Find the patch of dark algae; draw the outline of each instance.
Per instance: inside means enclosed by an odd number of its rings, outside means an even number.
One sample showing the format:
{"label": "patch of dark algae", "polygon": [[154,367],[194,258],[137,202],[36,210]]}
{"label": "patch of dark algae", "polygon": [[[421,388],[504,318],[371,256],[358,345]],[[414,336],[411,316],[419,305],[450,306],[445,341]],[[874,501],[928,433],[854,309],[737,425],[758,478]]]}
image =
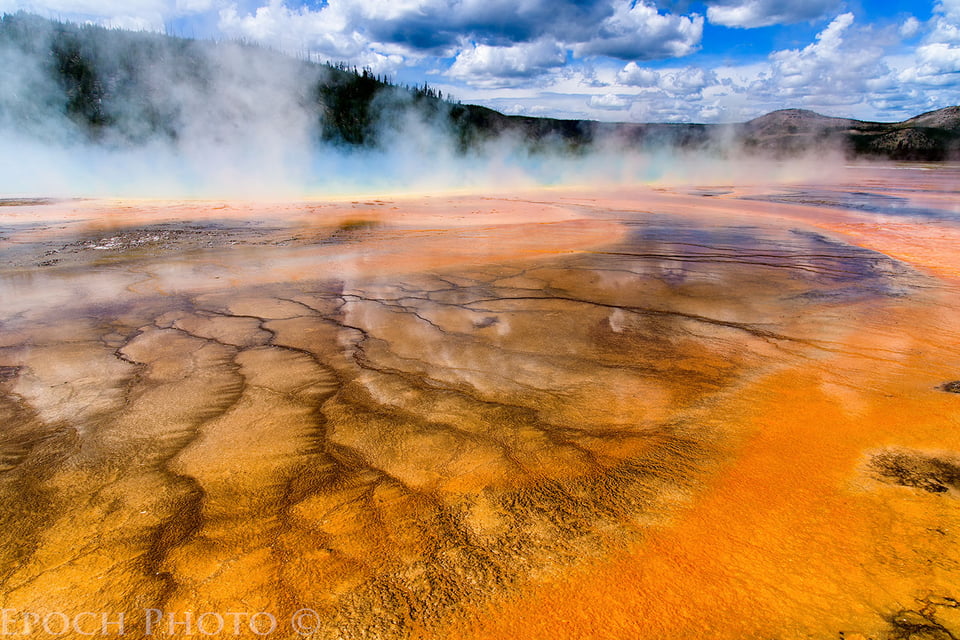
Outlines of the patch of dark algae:
{"label": "patch of dark algae", "polygon": [[891,640],[955,640],[956,636],[941,624],[937,622],[933,614],[925,609],[924,611],[904,610],[897,613],[890,619],[891,631],[887,637]]}
{"label": "patch of dark algae", "polygon": [[0,198],[0,206],[35,206],[53,204],[59,201],[52,198]]}
{"label": "patch of dark algae", "polygon": [[869,464],[871,469],[881,481],[902,486],[919,489],[932,493],[947,493],[951,489],[960,490],[960,462],[911,451],[884,451],[873,456]]}
{"label": "patch of dark algae", "polygon": [[0,365],[0,382],[7,381],[16,378],[19,374],[22,368],[18,366]]}

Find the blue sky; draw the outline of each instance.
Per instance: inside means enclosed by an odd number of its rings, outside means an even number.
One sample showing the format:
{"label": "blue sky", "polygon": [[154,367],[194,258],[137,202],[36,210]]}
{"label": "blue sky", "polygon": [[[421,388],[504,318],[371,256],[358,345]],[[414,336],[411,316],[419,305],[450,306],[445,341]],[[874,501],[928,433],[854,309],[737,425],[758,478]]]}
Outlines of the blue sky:
{"label": "blue sky", "polygon": [[499,0],[0,0],[0,11],[26,10],[56,17],[200,38],[243,39],[321,61],[343,61],[412,84],[425,82],[462,101],[490,106],[507,113],[636,122],[739,122],[779,108],[802,107],[833,115],[893,122],[929,110],[960,103],[960,0]]}

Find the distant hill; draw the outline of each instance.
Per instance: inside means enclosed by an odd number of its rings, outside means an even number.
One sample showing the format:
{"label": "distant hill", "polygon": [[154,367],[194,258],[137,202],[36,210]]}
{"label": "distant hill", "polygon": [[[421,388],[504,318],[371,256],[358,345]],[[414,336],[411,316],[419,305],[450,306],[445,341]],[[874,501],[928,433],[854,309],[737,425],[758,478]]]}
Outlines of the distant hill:
{"label": "distant hill", "polygon": [[904,128],[930,128],[943,129],[951,131],[960,131],[960,106],[952,106],[919,115],[900,124]]}
{"label": "distant hill", "polygon": [[884,123],[826,116],[804,109],[787,109],[775,111],[741,124],[725,125],[619,125],[638,145],[649,144],[652,139],[670,140],[680,148],[700,148],[717,150],[717,143],[722,147],[718,152],[735,152],[759,153],[781,157],[823,148],[839,150],[851,158],[861,157],[905,161],[939,161],[960,158],[960,107],[952,106],[917,116],[900,123]]}
{"label": "distant hill", "polygon": [[157,34],[55,22],[21,12],[0,18],[0,127],[42,140],[68,140],[112,147],[149,145],[160,140],[185,145],[200,139],[217,146],[233,139],[262,137],[263,143],[310,137],[313,143],[359,148],[389,145],[399,139],[415,138],[420,132],[441,133],[461,154],[505,136],[535,151],[579,153],[601,144],[637,149],[674,148],[723,154],[744,152],[780,156],[826,147],[843,150],[848,156],[931,161],[960,158],[960,107],[948,107],[893,124],[828,117],[802,109],[785,109],[736,125],[608,123],[505,115],[486,107],[456,103],[429,86],[399,86],[369,71],[299,60],[256,46],[184,39]]}

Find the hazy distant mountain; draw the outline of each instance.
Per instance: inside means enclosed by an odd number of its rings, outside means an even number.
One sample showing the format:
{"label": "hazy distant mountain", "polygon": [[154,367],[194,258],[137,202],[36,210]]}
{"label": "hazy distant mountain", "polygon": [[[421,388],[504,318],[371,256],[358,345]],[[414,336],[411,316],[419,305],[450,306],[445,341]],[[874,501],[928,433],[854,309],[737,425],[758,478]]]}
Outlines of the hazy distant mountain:
{"label": "hazy distant mountain", "polygon": [[960,106],[953,106],[922,114],[910,119],[900,124],[904,127],[921,127],[945,129],[952,131],[960,131]]}
{"label": "hazy distant mountain", "polygon": [[225,145],[237,138],[268,146],[304,142],[357,148],[389,145],[401,139],[419,136],[433,140],[438,133],[460,153],[505,137],[528,148],[577,153],[601,144],[632,148],[677,148],[722,154],[746,152],[785,156],[822,147],[838,148],[851,156],[866,156],[904,160],[937,160],[960,158],[960,107],[949,107],[897,123],[879,123],[829,117],[801,109],[780,110],[738,125],[672,124],[620,124],[504,115],[488,108],[451,102],[431,87],[399,87],[367,71],[302,61],[251,45],[190,40],[154,34],[59,23],[21,13],[0,18],[0,128],[42,140],[124,147],[163,143]]}
{"label": "hazy distant mountain", "polygon": [[870,156],[901,160],[922,160],[933,161],[960,157],[960,107],[949,107],[921,115],[900,123],[881,123],[823,116],[811,111],[792,109],[776,111],[738,126],[738,134],[745,146],[780,153],[812,148],[821,145],[832,145],[844,150],[851,156]]}

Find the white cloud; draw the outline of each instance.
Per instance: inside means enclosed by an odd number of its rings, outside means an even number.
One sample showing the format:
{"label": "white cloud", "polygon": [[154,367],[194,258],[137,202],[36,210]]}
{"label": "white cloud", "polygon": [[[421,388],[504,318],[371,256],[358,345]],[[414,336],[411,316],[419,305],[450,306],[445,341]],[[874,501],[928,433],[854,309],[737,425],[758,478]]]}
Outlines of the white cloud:
{"label": "white cloud", "polygon": [[[374,52],[398,57],[407,62],[434,56],[455,58],[445,75],[471,85],[494,87],[514,84],[568,64],[568,52],[580,57],[605,56],[629,60],[658,59],[688,55],[698,48],[702,35],[703,17],[696,14],[688,16],[660,13],[651,0],[414,0],[331,0],[318,8],[291,8],[287,0],[271,0],[251,12],[242,10],[235,1],[220,10],[219,28],[224,35],[265,43],[291,53],[310,52],[316,57],[355,63]],[[206,0],[180,0],[198,3]]]}
{"label": "white cloud", "polygon": [[[898,119],[912,114],[904,97],[906,90],[890,66],[883,45],[895,46],[892,29],[879,33],[871,26],[857,27],[853,15],[845,13],[836,17],[807,46],[773,52],[765,62],[709,68],[695,67],[649,70],[636,65],[623,67],[617,77],[622,85],[635,87],[639,94],[630,107],[631,119],[643,121],[668,121],[721,122],[743,121],[776,109],[791,107],[810,108],[827,114],[874,119]],[[879,117],[884,109],[892,111],[895,117]],[[952,59],[948,54],[942,62],[947,65]]]}
{"label": "white cloud", "polygon": [[566,60],[565,50],[557,43],[544,40],[537,42],[498,47],[480,44],[462,50],[446,73],[450,77],[455,78],[475,86],[506,86],[519,83],[528,83],[530,79],[552,69],[563,66]]}
{"label": "white cloud", "polygon": [[702,90],[717,83],[717,77],[713,71],[695,67],[689,67],[672,73],[662,74],[659,80],[658,86],[669,94],[677,96],[699,96]]}
{"label": "white cloud", "polygon": [[921,24],[919,20],[914,16],[910,16],[900,25],[899,32],[900,36],[905,39],[909,39],[915,37],[920,32]]}
{"label": "white cloud", "polygon": [[0,13],[12,13],[21,10],[57,19],[61,18],[81,22],[94,22],[105,26],[136,30],[163,31],[167,20],[203,12],[213,8],[217,0],[0,0]]}
{"label": "white cloud", "polygon": [[902,68],[897,79],[902,83],[922,87],[952,88],[950,103],[960,99],[960,0],[940,0],[935,6],[930,28],[921,45],[917,47],[910,63]]}
{"label": "white cloud", "polygon": [[697,122],[714,122],[719,120],[724,113],[723,108],[717,105],[708,105],[701,108],[698,113]]}
{"label": "white cloud", "polygon": [[[575,82],[558,82],[540,87],[536,100],[550,107],[550,115],[571,116],[570,98],[555,97],[561,92],[587,94],[587,108],[598,110],[589,116],[604,119],[622,119],[623,111],[600,108],[608,92],[629,104],[625,119],[648,122],[727,122],[744,121],[779,108],[804,107],[829,115],[886,121],[902,120],[923,111],[960,103],[960,38],[960,0],[939,3],[931,21],[907,26],[905,33],[896,26],[880,28],[875,25],[858,23],[852,13],[838,14],[805,46],[772,52],[766,61],[709,68],[692,67],[651,69],[635,61],[594,76],[605,80],[607,88],[598,88]],[[903,39],[923,37],[920,46],[904,46]]]}
{"label": "white cloud", "polygon": [[109,27],[134,31],[163,31],[165,24],[162,14],[155,14],[151,16],[131,16],[127,15],[114,17],[101,21],[104,25]]}
{"label": "white cloud", "polygon": [[707,17],[711,23],[729,27],[752,28],[781,24],[787,24],[813,20],[822,16],[828,11],[839,5],[838,0],[727,0],[716,2],[708,2]]}
{"label": "white cloud", "polygon": [[[471,85],[493,87],[520,83],[565,67],[586,68],[594,60],[606,58],[634,61],[682,57],[695,52],[700,47],[704,18],[697,14],[682,15],[658,10],[655,0],[331,0],[307,3],[302,0],[0,0],[0,11],[25,9],[81,21],[90,20],[111,26],[162,31],[174,19],[192,15],[203,16],[196,23],[205,31],[202,35],[260,43],[292,55],[373,68],[376,72],[394,72],[404,65],[431,64],[444,68],[446,58],[455,60],[445,72],[448,77]],[[176,28],[194,34],[190,27],[176,22]]]}
{"label": "white cloud", "polygon": [[629,102],[620,96],[612,93],[602,95],[594,95],[589,98],[588,103],[590,107],[595,108],[609,110],[623,110],[628,106]]}
{"label": "white cloud", "polygon": [[282,0],[270,0],[269,4],[260,7],[252,14],[241,14],[235,4],[220,10],[219,29],[226,35],[268,44],[288,52],[309,50],[322,53],[334,58],[353,58],[366,49],[368,42],[361,36],[350,29],[345,18],[334,10],[313,11],[302,7],[296,10],[288,8]]}
{"label": "white cloud", "polygon": [[802,86],[815,80],[822,72],[829,71],[828,66],[835,67],[843,62],[840,48],[843,42],[843,32],[853,24],[854,18],[853,13],[845,13],[833,20],[826,29],[817,34],[815,42],[800,50],[784,50],[772,53],[771,57],[774,62],[774,68],[783,83],[787,86]]}
{"label": "white cloud", "polygon": [[931,27],[925,39],[929,43],[960,43],[960,0],[943,0],[936,3],[934,9],[934,14],[930,21]]}
{"label": "white cloud", "polygon": [[[691,4],[658,0],[337,0],[305,4],[300,0],[0,0],[0,11],[28,10],[50,16],[128,28],[160,30],[179,18],[199,16],[201,35],[256,42],[311,59],[339,61],[392,74],[405,65],[426,68],[450,85],[442,90],[461,99],[532,114],[685,121],[746,119],[776,108],[799,106],[839,115],[880,119],[896,119],[927,108],[960,103],[960,0],[936,0],[929,21],[908,16],[899,24],[882,28],[854,21],[853,13],[838,14],[808,45],[772,52],[766,60],[723,67],[646,66],[645,60],[667,60],[696,53],[702,41],[704,17],[675,8]],[[705,0],[707,19],[716,24],[745,28],[812,20],[838,6],[843,0]],[[194,32],[175,21],[176,29]]]}
{"label": "white cloud", "polygon": [[948,43],[939,42],[919,46],[916,52],[915,64],[901,72],[899,76],[901,81],[911,83],[918,83],[930,85],[955,85],[960,83],[960,53],[960,47],[953,46]]}
{"label": "white cloud", "polygon": [[175,0],[175,7],[178,13],[184,14],[201,13],[215,9],[219,5],[219,0]]}
{"label": "white cloud", "polygon": [[5,0],[0,3],[0,11],[6,12],[22,10],[31,11],[39,10],[52,13],[97,15],[107,17],[122,15],[140,16],[149,14],[170,13],[175,9],[176,3],[172,1],[162,0],[102,0],[46,0],[42,2],[36,2],[25,0]]}
{"label": "white cloud", "polygon": [[948,21],[954,24],[960,21],[960,0],[940,0],[935,3],[934,11]]}
{"label": "white cloud", "polygon": [[699,114],[699,106],[689,101],[664,95],[653,97],[648,97],[633,102],[629,110],[630,119],[639,122],[690,122],[696,120]]}
{"label": "white cloud", "polygon": [[234,3],[220,10],[218,26],[222,34],[230,37],[260,43],[294,55],[305,55],[317,60],[326,61],[346,62],[360,67],[368,67],[378,73],[391,73],[404,64],[406,57],[390,46],[378,46],[352,25],[351,16],[343,10],[342,3],[334,2],[319,10],[312,10],[306,7],[290,9],[283,0],[270,0],[268,4],[260,7],[252,14],[241,13]]}
{"label": "white cloud", "polygon": [[614,0],[613,14],[605,19],[591,38],[573,45],[573,51],[579,56],[601,55],[630,60],[638,60],[685,56],[697,51],[702,37],[703,17],[697,14],[686,16],[659,13],[656,7],[644,1]]}
{"label": "white cloud", "polygon": [[240,10],[236,1],[228,7],[232,17],[268,23],[277,15],[312,25],[323,32],[358,32],[372,43],[394,43],[422,53],[452,55],[463,42],[495,47],[505,47],[548,40],[563,43],[581,55],[605,55],[627,59],[649,59],[687,55],[695,50],[701,39],[703,18],[698,15],[683,16],[659,12],[651,0],[422,0],[331,0],[317,9],[306,7],[291,9],[285,0],[269,0],[269,4],[252,11]]}
{"label": "white cloud", "polygon": [[835,18],[824,30],[817,34],[815,42],[799,50],[784,50],[771,53],[772,75],[768,83],[770,89],[782,91],[785,96],[807,97],[815,95],[821,98],[828,96],[856,96],[865,92],[869,81],[882,78],[889,74],[889,68],[883,63],[883,50],[873,46],[865,36],[855,37],[850,42],[846,36],[854,22],[853,13],[845,13]]}
{"label": "white cloud", "polygon": [[656,85],[659,80],[659,74],[654,70],[647,68],[641,67],[635,62],[629,62],[617,75],[617,81],[621,84],[630,86],[645,87],[651,87]]}
{"label": "white cloud", "polygon": [[688,67],[677,70],[667,70],[660,72],[650,69],[641,67],[635,63],[629,63],[617,74],[617,80],[619,84],[627,86],[645,88],[657,88],[665,94],[672,96],[684,96],[688,98],[699,97],[703,89],[718,83],[717,75],[712,70],[695,67]]}

